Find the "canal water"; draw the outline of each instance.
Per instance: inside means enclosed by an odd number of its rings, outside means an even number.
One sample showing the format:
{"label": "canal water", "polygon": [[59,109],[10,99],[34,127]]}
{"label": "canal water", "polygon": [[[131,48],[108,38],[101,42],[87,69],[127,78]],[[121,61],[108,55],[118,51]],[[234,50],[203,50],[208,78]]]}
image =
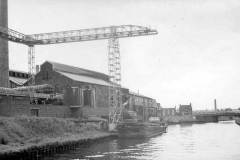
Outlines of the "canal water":
{"label": "canal water", "polygon": [[232,121],[225,122],[198,124],[174,125],[169,126],[167,133],[152,138],[144,139],[112,139],[101,141],[87,145],[80,146],[78,149],[61,154],[57,154],[52,157],[49,157],[44,160],[240,160],[240,127]]}

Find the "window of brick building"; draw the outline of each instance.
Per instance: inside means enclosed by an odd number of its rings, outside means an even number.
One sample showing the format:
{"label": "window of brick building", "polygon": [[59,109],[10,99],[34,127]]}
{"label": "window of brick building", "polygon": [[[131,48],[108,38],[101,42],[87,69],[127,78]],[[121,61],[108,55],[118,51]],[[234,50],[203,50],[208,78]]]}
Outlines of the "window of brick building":
{"label": "window of brick building", "polygon": [[73,98],[73,101],[75,105],[81,105],[82,103],[82,89],[78,87],[72,87],[71,86],[72,90],[73,96],[72,94]]}

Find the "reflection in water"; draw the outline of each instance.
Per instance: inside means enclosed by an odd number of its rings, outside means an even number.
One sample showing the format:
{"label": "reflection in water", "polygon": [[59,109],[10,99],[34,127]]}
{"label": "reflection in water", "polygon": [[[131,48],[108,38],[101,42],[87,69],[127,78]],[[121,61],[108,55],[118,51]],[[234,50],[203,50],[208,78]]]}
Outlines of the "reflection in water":
{"label": "reflection in water", "polygon": [[174,125],[168,127],[168,132],[162,135],[153,138],[145,139],[119,139],[102,141],[98,143],[94,143],[89,145],[84,145],[80,147],[76,150],[67,152],[67,153],[55,155],[54,157],[45,158],[45,160],[90,160],[124,160],[128,159],[133,160],[177,160],[181,159],[188,160],[211,160],[213,159],[224,160],[228,159],[233,160],[240,160],[240,154],[239,150],[240,146],[240,127],[233,122],[228,122],[212,123],[202,124]]}

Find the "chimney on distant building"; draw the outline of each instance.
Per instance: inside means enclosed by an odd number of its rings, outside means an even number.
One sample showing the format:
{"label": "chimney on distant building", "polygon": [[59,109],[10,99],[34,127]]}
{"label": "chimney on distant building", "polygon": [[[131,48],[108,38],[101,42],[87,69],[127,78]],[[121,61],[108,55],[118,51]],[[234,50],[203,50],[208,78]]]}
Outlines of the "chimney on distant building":
{"label": "chimney on distant building", "polygon": [[217,111],[217,102],[215,98],[214,101],[214,110]]}

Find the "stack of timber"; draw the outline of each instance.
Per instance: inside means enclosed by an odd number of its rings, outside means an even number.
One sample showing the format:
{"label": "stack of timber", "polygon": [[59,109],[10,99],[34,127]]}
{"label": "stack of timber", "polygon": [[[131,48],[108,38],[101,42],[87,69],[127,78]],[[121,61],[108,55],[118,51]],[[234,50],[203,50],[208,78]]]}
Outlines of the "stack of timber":
{"label": "stack of timber", "polygon": [[34,98],[42,98],[46,99],[50,98],[50,94],[41,93],[37,93],[29,90],[30,91],[24,90],[19,90],[15,89],[7,88],[0,87],[0,95],[5,96],[15,96],[26,97],[30,97],[30,96]]}
{"label": "stack of timber", "polygon": [[19,91],[30,91],[38,93],[53,93],[54,88],[50,85],[48,84],[43,84],[41,85],[27,86],[14,88],[14,90]]}
{"label": "stack of timber", "polygon": [[0,87],[0,95],[12,95],[21,96],[25,96],[28,94],[25,92],[19,91],[13,90],[15,89],[8,88]]}

